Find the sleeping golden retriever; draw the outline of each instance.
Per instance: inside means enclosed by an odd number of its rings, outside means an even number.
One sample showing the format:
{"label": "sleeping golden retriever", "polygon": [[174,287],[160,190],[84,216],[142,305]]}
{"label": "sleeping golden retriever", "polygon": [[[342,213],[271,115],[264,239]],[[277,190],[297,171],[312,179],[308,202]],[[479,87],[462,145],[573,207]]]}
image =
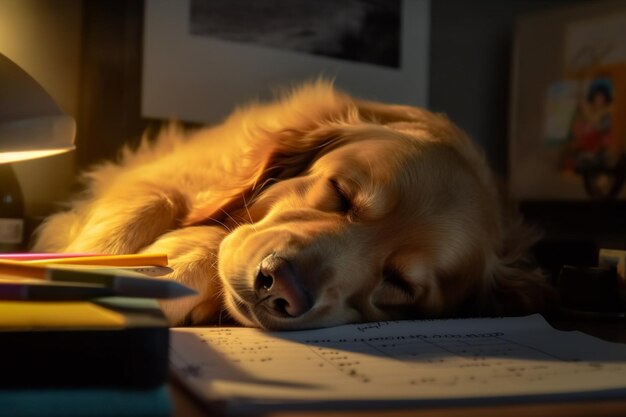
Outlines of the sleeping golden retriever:
{"label": "sleeping golden retriever", "polygon": [[216,322],[223,312],[245,325],[274,329],[312,328],[353,322],[441,316],[526,313],[544,308],[550,292],[540,272],[528,267],[523,255],[535,236],[503,205],[485,161],[466,136],[445,117],[417,108],[358,100],[335,90],[330,83],[320,81],[302,86],[275,103],[250,105],[235,112],[223,124],[186,134],[172,126],[152,143],[146,139],[136,151],[124,150],[118,162],[102,164],[86,174],[88,190],[65,211],[51,216],[39,230],[36,251],[115,253],[167,252],[174,271],[170,277],[195,289],[199,295],[161,303],[164,310],[173,325]]}

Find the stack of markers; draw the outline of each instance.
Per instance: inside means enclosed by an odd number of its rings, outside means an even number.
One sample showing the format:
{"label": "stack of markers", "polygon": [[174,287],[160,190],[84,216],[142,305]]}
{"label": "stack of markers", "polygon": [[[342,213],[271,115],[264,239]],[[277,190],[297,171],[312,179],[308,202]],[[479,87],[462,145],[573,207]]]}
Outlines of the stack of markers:
{"label": "stack of markers", "polygon": [[166,277],[170,271],[166,254],[115,255],[29,254],[0,254],[0,357],[12,359],[0,362],[0,416],[46,417],[93,416],[129,417],[140,416],[166,417],[171,415],[171,403],[167,386],[169,346],[169,325],[156,299],[169,299],[194,294],[192,290]]}
{"label": "stack of markers", "polygon": [[16,253],[12,254],[0,254],[0,300],[68,300],[87,300],[95,298],[114,296],[167,299],[192,295],[196,292],[175,281],[160,277],[173,271],[168,266],[167,254],[104,255],[28,253]]}

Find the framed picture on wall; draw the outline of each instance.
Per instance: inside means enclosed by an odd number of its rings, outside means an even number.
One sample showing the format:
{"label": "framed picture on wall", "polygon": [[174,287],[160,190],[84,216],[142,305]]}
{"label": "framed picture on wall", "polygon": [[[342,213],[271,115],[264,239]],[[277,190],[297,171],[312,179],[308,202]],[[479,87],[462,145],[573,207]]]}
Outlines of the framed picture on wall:
{"label": "framed picture on wall", "polygon": [[362,98],[414,105],[425,105],[427,101],[430,0],[272,0],[253,2],[242,0],[152,0],[145,3],[143,72],[142,83],[142,116],[154,118],[174,118],[185,121],[207,123],[219,121],[236,107],[251,100],[272,98],[277,90],[322,77],[334,80],[336,87]]}
{"label": "framed picture on wall", "polygon": [[518,200],[584,200],[622,198],[626,197],[625,179],[626,175],[626,3],[609,1],[579,4],[525,16],[517,21],[514,54],[511,123],[509,142],[509,174],[512,193]]}

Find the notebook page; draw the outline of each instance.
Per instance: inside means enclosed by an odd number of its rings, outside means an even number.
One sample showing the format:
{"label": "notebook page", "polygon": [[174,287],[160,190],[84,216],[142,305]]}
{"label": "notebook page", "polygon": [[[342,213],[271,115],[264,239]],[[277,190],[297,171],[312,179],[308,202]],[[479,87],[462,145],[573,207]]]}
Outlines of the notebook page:
{"label": "notebook page", "polygon": [[178,328],[172,330],[170,361],[172,369],[179,379],[203,399],[224,403],[234,411],[243,412],[262,408],[335,407],[379,404],[434,403],[453,400],[486,401],[516,397],[626,395],[626,345],[607,342],[576,332],[563,332],[552,329],[540,315],[525,317],[384,322],[350,325],[318,330],[290,332],[269,332],[247,328]]}

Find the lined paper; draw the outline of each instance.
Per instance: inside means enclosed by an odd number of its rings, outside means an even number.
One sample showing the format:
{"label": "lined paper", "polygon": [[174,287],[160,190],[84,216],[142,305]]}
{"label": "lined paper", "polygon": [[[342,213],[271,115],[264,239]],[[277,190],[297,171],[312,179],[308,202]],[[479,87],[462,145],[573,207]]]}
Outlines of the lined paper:
{"label": "lined paper", "polygon": [[248,328],[178,328],[172,330],[170,361],[172,369],[179,380],[208,403],[220,404],[235,412],[298,408],[389,407],[444,402],[484,402],[574,397],[601,397],[626,394],[626,345],[606,342],[578,332],[555,331],[539,314],[526,317],[382,322],[350,325],[318,330],[290,332],[269,332]]}

